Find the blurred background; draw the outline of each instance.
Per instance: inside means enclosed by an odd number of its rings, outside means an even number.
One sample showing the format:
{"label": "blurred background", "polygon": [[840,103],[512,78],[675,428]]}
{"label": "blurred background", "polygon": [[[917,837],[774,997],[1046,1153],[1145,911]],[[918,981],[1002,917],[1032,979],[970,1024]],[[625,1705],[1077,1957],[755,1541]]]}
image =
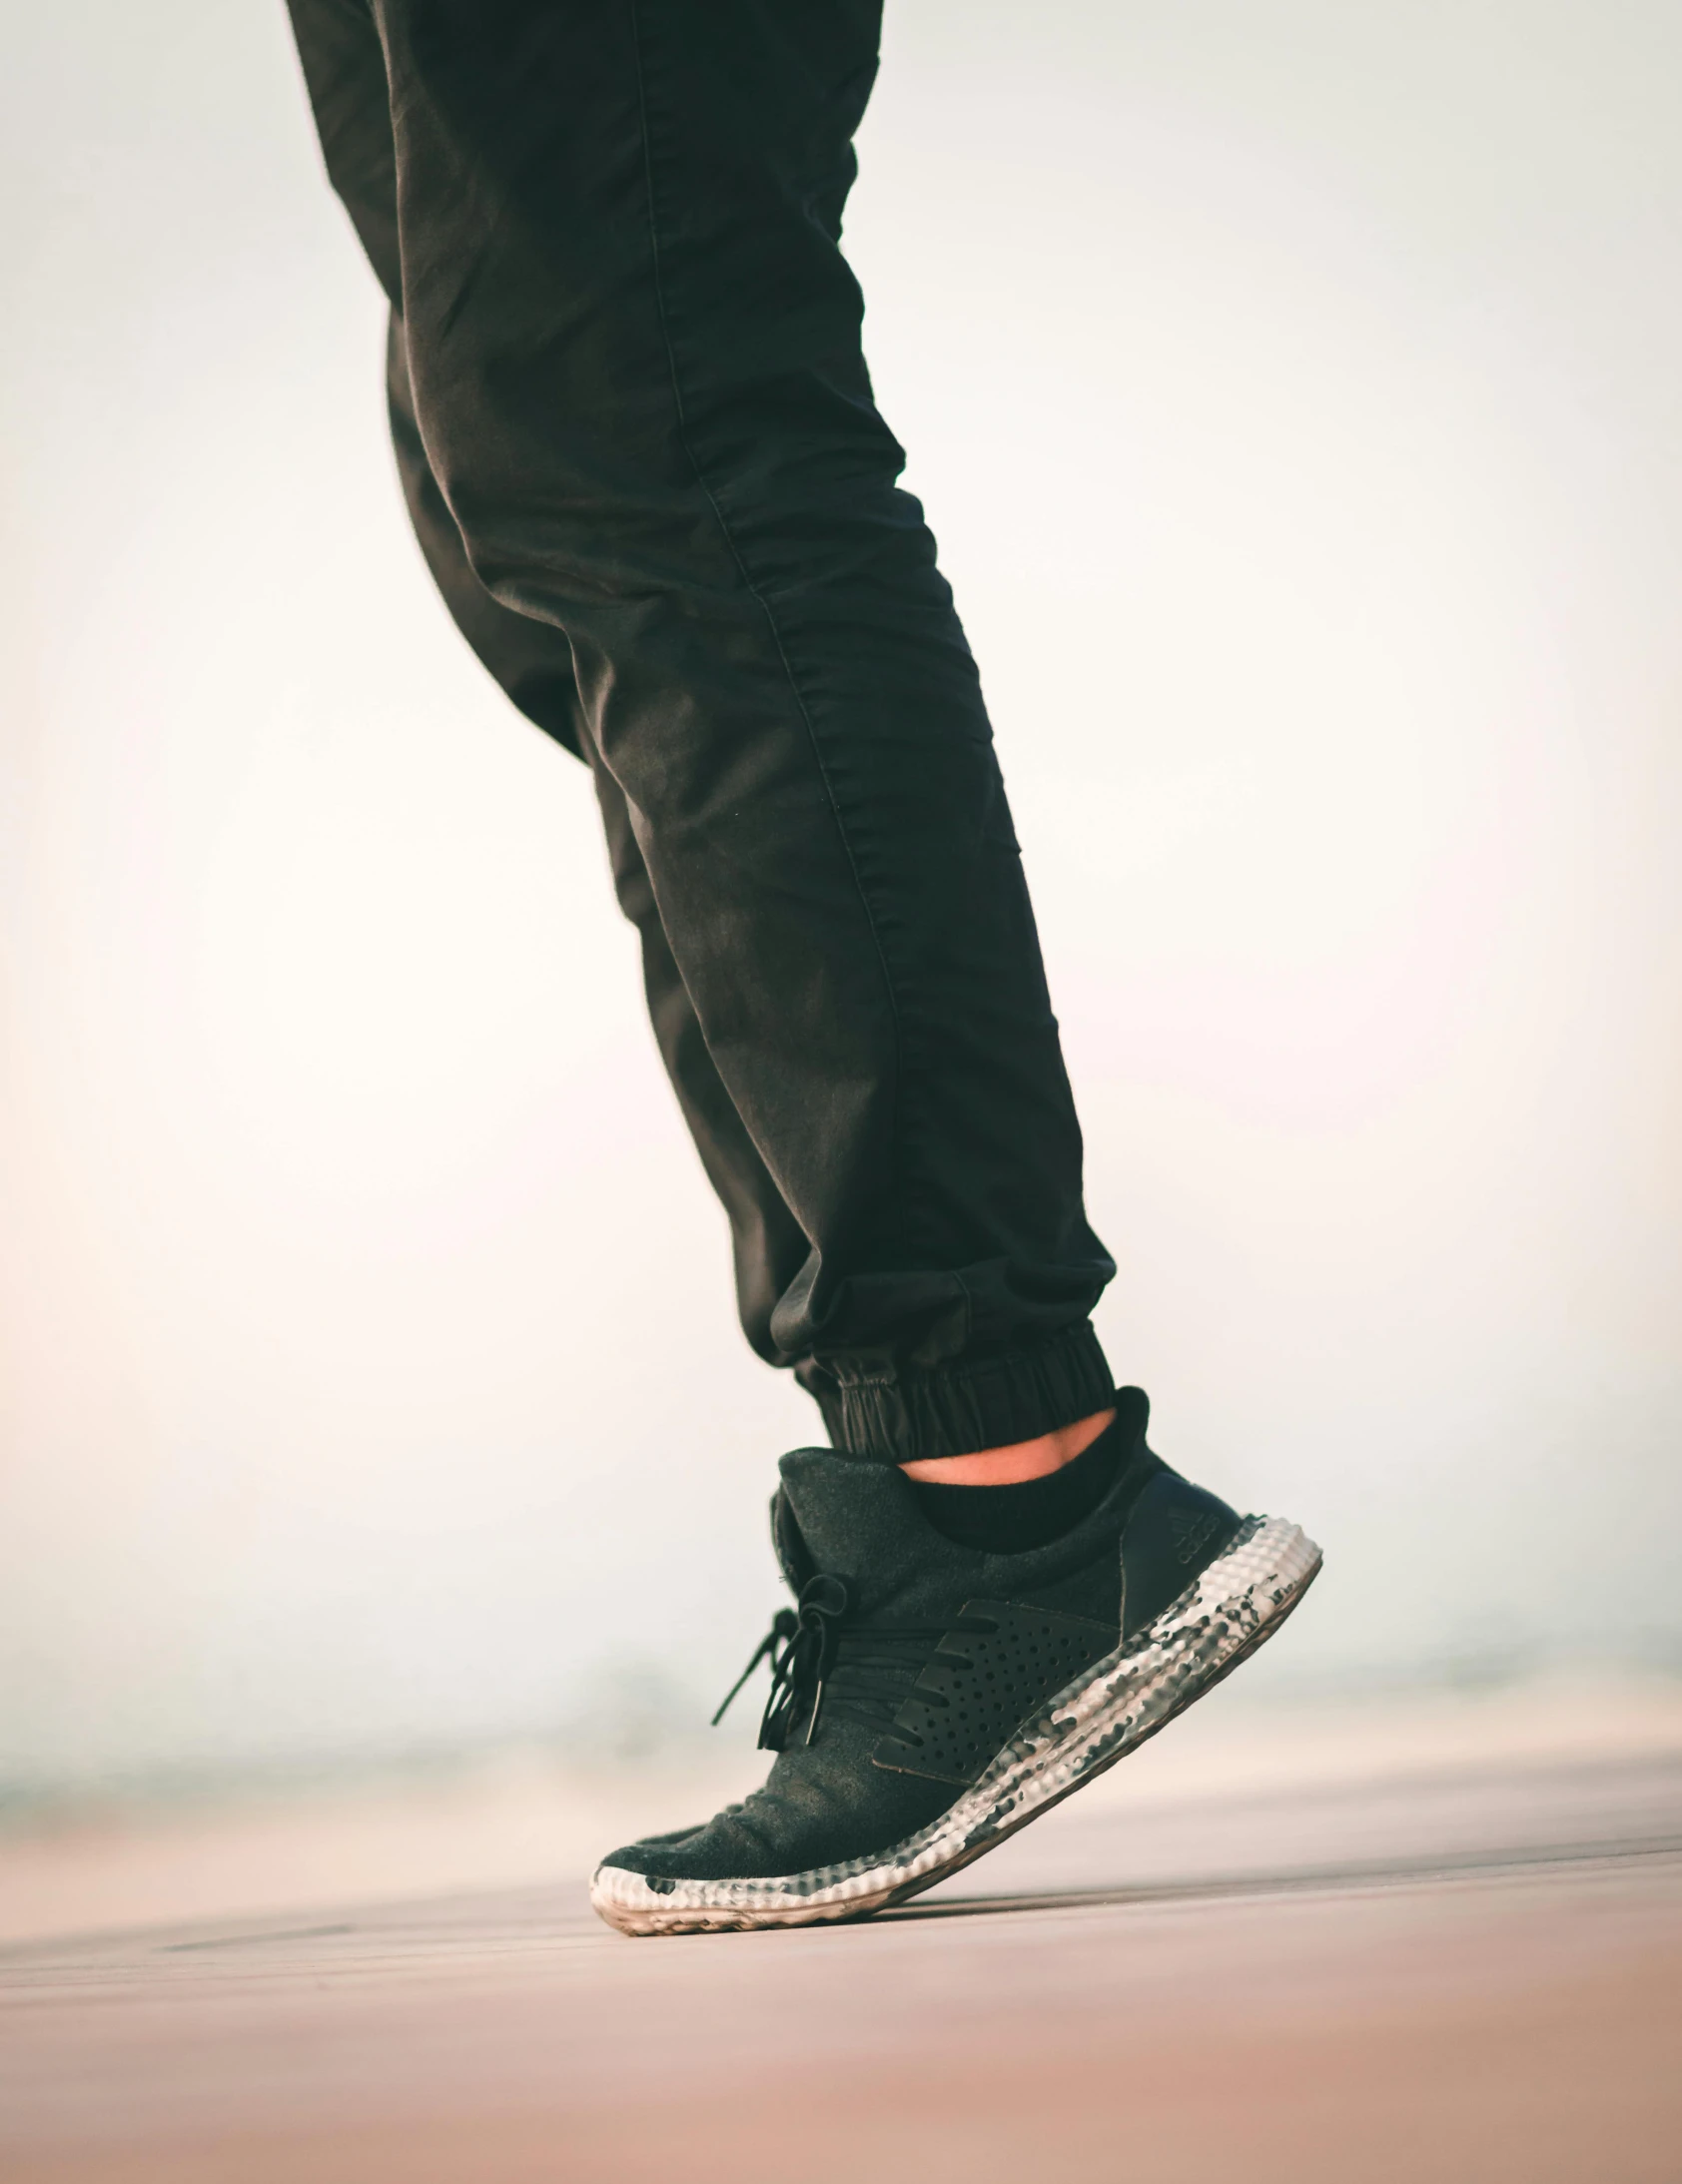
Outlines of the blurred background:
{"label": "blurred background", "polygon": [[[1682,1671],[1682,15],[1654,0],[1117,5],[1114,0],[894,0],[847,233],[882,406],[910,453],[989,691],[1088,1136],[1092,1217],[1122,1266],[1099,1318],[1117,1372],[1152,1392],[1155,1446],[1234,1501],[1299,1517],[1329,1556],[1311,1607],[1240,1684],[1248,1707],[1597,1677],[1652,1688]],[[733,1325],[726,1237],[657,1066],[583,771],[513,715],[456,638],[409,539],[384,434],[380,297],[322,175],[280,2],[67,0],[12,14],[4,79],[0,502],[0,1802],[15,1823],[87,1804],[527,1748],[598,1766],[684,1748],[775,1604],[763,1514],[779,1450],[820,1436],[806,1400],[751,1359]],[[671,1286],[650,1316],[640,1241],[656,1230]]]}

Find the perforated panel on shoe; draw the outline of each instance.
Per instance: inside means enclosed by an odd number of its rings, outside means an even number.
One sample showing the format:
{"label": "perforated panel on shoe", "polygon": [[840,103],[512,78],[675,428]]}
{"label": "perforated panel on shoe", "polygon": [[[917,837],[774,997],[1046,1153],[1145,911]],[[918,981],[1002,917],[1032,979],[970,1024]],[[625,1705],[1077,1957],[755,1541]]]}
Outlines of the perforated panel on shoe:
{"label": "perforated panel on shoe", "polygon": [[1015,1604],[977,1601],[966,1604],[955,1626],[942,1639],[873,1755],[877,1767],[964,1785],[972,1784],[1014,1735],[1081,1672],[1117,1647],[1119,1629],[1081,1618]]}

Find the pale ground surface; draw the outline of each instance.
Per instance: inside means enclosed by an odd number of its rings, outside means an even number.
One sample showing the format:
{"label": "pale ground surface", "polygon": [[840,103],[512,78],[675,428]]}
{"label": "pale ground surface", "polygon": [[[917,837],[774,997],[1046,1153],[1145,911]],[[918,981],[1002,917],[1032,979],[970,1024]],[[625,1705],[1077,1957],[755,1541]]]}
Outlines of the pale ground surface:
{"label": "pale ground surface", "polygon": [[1574,1682],[1495,1694],[1262,1714],[1217,1700],[1078,1799],[918,1905],[853,1929],[631,1943],[591,1918],[580,1885],[589,1857],[633,1827],[703,1812],[713,1785],[656,1778],[579,1787],[533,1760],[440,1783],[121,1827],[113,1820],[10,1842],[0,1870],[0,2178],[11,2184],[653,2184],[660,2179],[1015,2183],[1019,2177],[1258,2184],[1677,2184],[1682,2168],[1682,1689]]}
{"label": "pale ground surface", "polygon": [[[87,1813],[0,1839],[0,1942],[127,1925],[251,1913],[583,1877],[604,1851],[640,1833],[702,1817],[762,1779],[764,1758],[735,1744],[685,1765],[576,1775],[540,1751],[516,1752],[406,1782],[326,1788],[216,1807]],[[1582,1678],[1476,1693],[1439,1692],[1255,1712],[1224,1691],[1082,1794],[1075,1811],[1085,1818],[1229,1796],[1458,1773],[1491,1765],[1514,1769],[1682,1754],[1682,1681]]]}

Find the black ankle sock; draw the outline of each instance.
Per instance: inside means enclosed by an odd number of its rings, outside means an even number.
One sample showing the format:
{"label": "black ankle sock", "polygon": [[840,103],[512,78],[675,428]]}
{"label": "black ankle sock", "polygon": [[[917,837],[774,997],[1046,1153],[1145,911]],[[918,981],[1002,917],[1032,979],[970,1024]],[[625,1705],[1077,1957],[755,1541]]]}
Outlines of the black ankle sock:
{"label": "black ankle sock", "polygon": [[1120,1473],[1123,1454],[1121,1438],[1112,1425],[1078,1457],[1055,1472],[1025,1482],[995,1486],[953,1486],[917,1480],[909,1481],[921,1512],[932,1527],[957,1544],[984,1552],[1023,1552],[1049,1544],[1081,1522],[1104,1499]]}

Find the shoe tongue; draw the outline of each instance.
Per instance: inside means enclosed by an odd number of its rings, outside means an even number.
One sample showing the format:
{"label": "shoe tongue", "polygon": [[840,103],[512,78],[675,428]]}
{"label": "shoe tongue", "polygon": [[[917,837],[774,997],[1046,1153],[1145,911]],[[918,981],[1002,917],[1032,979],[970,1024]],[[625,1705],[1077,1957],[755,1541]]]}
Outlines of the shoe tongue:
{"label": "shoe tongue", "polygon": [[842,1458],[826,1448],[797,1450],[781,1458],[782,1484],[803,1542],[817,1571],[844,1576],[851,1584],[855,1615],[871,1616],[914,1605],[907,1596],[941,1590],[941,1579],[955,1574],[948,1564],[976,1560],[951,1547],[924,1520],[906,1481],[894,1466]]}

